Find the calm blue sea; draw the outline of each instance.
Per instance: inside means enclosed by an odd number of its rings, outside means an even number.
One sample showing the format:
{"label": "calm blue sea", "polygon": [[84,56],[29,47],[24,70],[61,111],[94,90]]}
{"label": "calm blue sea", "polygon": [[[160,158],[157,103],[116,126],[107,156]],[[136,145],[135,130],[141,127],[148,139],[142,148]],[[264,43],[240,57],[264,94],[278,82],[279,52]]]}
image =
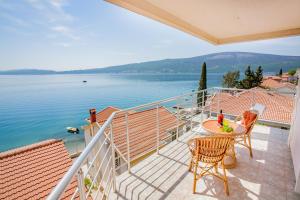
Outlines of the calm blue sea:
{"label": "calm blue sea", "polygon": [[[70,151],[75,151],[83,146],[83,134],[75,135],[66,132],[66,126],[80,127],[85,124],[84,120],[88,115],[88,110],[95,107],[98,111],[107,106],[115,106],[121,108],[131,107],[153,101],[178,95],[189,92],[197,88],[199,78],[198,74],[171,75],[159,74],[155,74],[151,75],[147,74],[95,74],[93,75],[52,75],[0,76],[0,151],[4,151],[50,138],[57,138],[64,139]],[[208,74],[208,87],[221,85],[222,74]],[[84,79],[88,83],[82,83]]]}

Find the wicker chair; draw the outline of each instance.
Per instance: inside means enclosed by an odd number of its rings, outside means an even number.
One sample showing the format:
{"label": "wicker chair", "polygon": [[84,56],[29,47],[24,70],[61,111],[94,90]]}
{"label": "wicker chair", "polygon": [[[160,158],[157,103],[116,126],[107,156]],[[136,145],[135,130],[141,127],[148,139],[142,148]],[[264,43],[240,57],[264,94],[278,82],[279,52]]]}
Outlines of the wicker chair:
{"label": "wicker chair", "polygon": [[[228,196],[229,194],[228,183],[225,169],[224,164],[224,157],[227,150],[230,145],[233,141],[233,138],[229,137],[219,136],[210,136],[208,137],[201,137],[192,139],[188,141],[189,149],[192,155],[191,161],[189,167],[189,171],[194,170],[194,174],[193,193],[197,192],[196,191],[196,186],[197,180],[206,175],[212,175],[217,177],[221,179],[224,183],[225,191]],[[223,175],[218,172],[218,164],[221,163],[223,170]],[[198,175],[197,171],[198,167],[200,169],[200,173]],[[199,163],[203,163],[204,166],[200,166]]]}
{"label": "wicker chair", "polygon": [[[238,116],[235,120],[235,122],[242,120],[242,125],[246,128],[246,132],[244,134],[236,136],[235,139],[235,143],[242,145],[249,149],[250,157],[253,158],[252,148],[251,143],[251,133],[254,126],[258,118],[258,112],[257,112],[253,110],[251,111],[246,111],[242,114],[244,115]],[[245,118],[247,118],[248,117],[247,121]]]}

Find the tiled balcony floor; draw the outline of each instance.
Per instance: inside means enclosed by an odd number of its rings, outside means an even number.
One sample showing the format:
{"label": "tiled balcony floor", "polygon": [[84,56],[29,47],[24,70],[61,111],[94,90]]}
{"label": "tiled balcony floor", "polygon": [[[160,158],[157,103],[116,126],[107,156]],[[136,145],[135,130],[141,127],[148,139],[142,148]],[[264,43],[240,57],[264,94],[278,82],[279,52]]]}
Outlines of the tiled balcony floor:
{"label": "tiled balcony floor", "polygon": [[117,177],[117,192],[111,195],[112,199],[178,199],[182,200],[199,199],[260,199],[271,200],[300,199],[300,195],[293,193],[294,182],[295,182],[290,152],[287,145],[288,131],[264,126],[256,125],[253,131],[252,139],[254,159],[250,159],[248,149],[241,146],[236,145],[237,161],[237,168],[227,170],[230,196],[228,198],[224,192],[223,183],[218,179],[207,176],[197,182],[197,194],[192,194],[193,173],[188,172],[188,166],[190,155],[186,143],[188,139],[193,137],[196,133],[188,133],[181,137],[178,142],[176,140],[160,150],[160,155],[154,154],[141,162],[132,168],[132,173],[125,173]]}

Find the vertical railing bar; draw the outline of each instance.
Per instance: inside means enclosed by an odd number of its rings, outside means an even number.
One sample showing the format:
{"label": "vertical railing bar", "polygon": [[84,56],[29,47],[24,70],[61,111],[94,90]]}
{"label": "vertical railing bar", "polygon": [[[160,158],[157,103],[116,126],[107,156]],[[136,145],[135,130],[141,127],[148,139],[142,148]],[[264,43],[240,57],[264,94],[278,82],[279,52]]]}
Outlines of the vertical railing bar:
{"label": "vertical railing bar", "polygon": [[[101,189],[101,185],[102,181],[104,184],[104,178],[102,179],[101,180],[99,184],[99,186],[96,192],[95,198],[96,200]],[[107,184],[108,184],[110,177],[112,173],[112,168],[110,168],[110,170],[108,172],[107,181],[106,179]],[[103,186],[103,191],[100,192],[104,194],[107,187],[104,188]],[[105,173],[105,175],[108,168],[106,166]],[[110,157],[109,161],[110,161],[112,157]],[[112,178],[112,180],[111,183],[113,180]]]}
{"label": "vertical railing bar", "polygon": [[[95,183],[96,179],[100,172],[104,163],[104,159],[105,160],[107,155],[110,155],[108,154],[109,150],[110,149],[107,149],[106,153],[104,155],[100,164],[99,165],[98,169],[95,174],[91,184],[91,187],[95,185]],[[106,168],[107,169],[109,164],[107,164],[105,169],[103,173],[103,177],[104,176],[106,172]],[[90,193],[91,189],[92,188],[90,188],[87,193],[87,197],[89,193]],[[110,148],[112,144],[110,144],[108,148],[109,148]],[[112,157],[109,157],[109,162],[111,158]]]}
{"label": "vertical railing bar", "polygon": [[[103,191],[101,197],[98,199],[103,200],[107,198],[104,198],[106,194],[107,193],[108,195],[108,193],[109,192],[113,184],[113,178],[110,182],[109,180],[112,175],[112,168],[109,172],[107,182],[107,186]],[[96,194],[94,199],[97,199],[99,193],[99,189]],[[107,192],[107,187],[108,189],[109,187],[108,191],[108,192]]]}
{"label": "vertical railing bar", "polygon": [[203,121],[203,119],[204,115],[203,117],[204,112],[203,114],[204,110],[204,93],[205,93],[203,89],[202,91],[202,99],[201,103],[202,107],[201,105],[202,108],[201,113],[201,124]]}
{"label": "vertical railing bar", "polygon": [[159,135],[160,137],[160,133],[158,132],[160,132],[159,117],[159,105],[158,103],[156,108],[157,110],[156,114],[156,118],[157,132],[157,154],[159,154],[159,145],[160,141],[158,140],[160,140]]}
{"label": "vertical railing bar", "polygon": [[254,90],[252,90],[252,107],[254,107],[255,103],[255,98],[254,100],[255,97]]}
{"label": "vertical railing bar", "polygon": [[114,142],[113,130],[112,121],[110,124],[110,128],[111,144],[111,148],[112,158],[112,162],[113,178],[112,176],[113,180],[113,191],[116,192],[116,176],[115,172],[116,174],[115,167],[115,149],[114,151],[115,147]]}
{"label": "vertical railing bar", "polygon": [[219,103],[219,110],[223,109],[222,108],[222,99],[223,89],[219,89],[219,98],[220,96]]}
{"label": "vertical railing bar", "polygon": [[[112,173],[112,168],[109,168],[109,164],[112,160],[112,157],[109,157],[108,162],[108,163],[105,168],[102,177],[103,175],[103,178],[100,180],[98,190],[97,188],[97,192],[100,191],[100,187],[105,184],[105,182],[104,178],[106,176],[106,172],[110,173],[107,175],[109,175],[106,181],[107,182],[109,178],[111,171]],[[107,170],[110,169],[109,171]],[[107,187],[102,187],[105,188]]]}
{"label": "vertical railing bar", "polygon": [[194,94],[192,94],[191,105],[191,132],[193,128],[193,122],[194,108],[193,109],[194,105]]}
{"label": "vertical railing bar", "polygon": [[220,110],[220,97],[221,93],[220,95],[220,89],[217,89],[217,109],[216,113],[218,113]]}
{"label": "vertical railing bar", "polygon": [[176,139],[178,142],[179,132],[179,111],[178,98],[176,101],[177,116],[176,125],[177,125],[176,134]]}
{"label": "vertical railing bar", "polygon": [[85,191],[84,186],[85,188],[84,183],[83,172],[81,168],[80,168],[77,175],[78,187],[79,192],[79,196],[80,200],[84,200],[86,199],[85,196]]}
{"label": "vertical railing bar", "polygon": [[127,160],[128,170],[129,174],[131,172],[130,159],[130,146],[129,131],[128,117],[128,113],[127,111],[125,115],[126,125],[126,132],[127,148]]}
{"label": "vertical railing bar", "polygon": [[107,140],[109,139],[106,137],[105,138],[100,147],[96,153],[95,155],[94,153],[94,157],[92,162],[91,163],[91,164],[86,171],[86,174],[89,172],[95,161],[98,155],[102,149],[102,146],[103,148],[106,141]]}
{"label": "vertical railing bar", "polygon": [[[110,191],[113,183],[113,179],[111,182],[110,180],[108,187],[107,186],[108,190],[103,193],[105,194],[106,192],[107,196],[107,199],[109,199]],[[103,199],[104,195],[103,197],[103,194],[101,199]]]}
{"label": "vertical railing bar", "polygon": [[[212,99],[211,97],[209,108],[209,118],[211,118],[211,107],[213,103]],[[215,88],[213,92],[215,95]],[[214,96],[214,95],[213,94],[213,96]]]}

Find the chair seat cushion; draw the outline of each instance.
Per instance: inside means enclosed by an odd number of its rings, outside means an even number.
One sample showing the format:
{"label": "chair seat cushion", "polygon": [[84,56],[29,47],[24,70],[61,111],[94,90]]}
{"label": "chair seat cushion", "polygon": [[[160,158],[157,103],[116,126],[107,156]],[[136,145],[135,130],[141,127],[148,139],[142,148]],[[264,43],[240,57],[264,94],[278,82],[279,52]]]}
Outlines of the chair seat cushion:
{"label": "chair seat cushion", "polygon": [[243,114],[243,119],[242,124],[247,128],[247,132],[251,127],[251,125],[255,119],[256,119],[257,115],[256,113],[253,113],[249,111],[245,111]]}

